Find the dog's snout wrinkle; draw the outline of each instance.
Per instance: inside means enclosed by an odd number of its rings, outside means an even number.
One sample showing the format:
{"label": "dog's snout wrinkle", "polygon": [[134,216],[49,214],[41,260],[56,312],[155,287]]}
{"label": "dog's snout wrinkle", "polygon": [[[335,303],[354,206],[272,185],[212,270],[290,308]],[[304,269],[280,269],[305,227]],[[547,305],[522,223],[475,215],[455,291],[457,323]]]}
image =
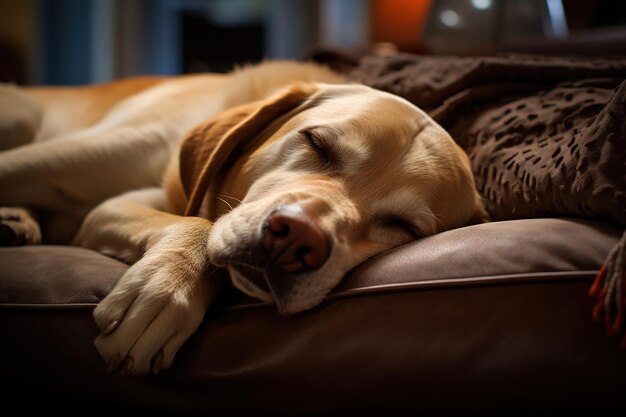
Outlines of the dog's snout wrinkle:
{"label": "dog's snout wrinkle", "polygon": [[270,255],[271,263],[279,265],[285,272],[293,273],[308,269],[313,270],[318,268],[326,262],[330,255],[330,244],[326,235],[314,217],[302,206],[298,204],[290,204],[279,207],[271,212],[266,219],[263,237],[263,245]]}

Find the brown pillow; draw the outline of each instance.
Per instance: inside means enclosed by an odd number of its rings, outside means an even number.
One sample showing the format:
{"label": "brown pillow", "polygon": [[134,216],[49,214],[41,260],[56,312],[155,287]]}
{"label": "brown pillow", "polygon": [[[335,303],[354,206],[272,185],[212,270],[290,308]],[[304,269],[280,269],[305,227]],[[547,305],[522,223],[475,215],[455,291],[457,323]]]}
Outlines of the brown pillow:
{"label": "brown pillow", "polygon": [[626,58],[579,58],[514,55],[491,57],[429,57],[405,54],[383,57],[365,56],[349,74],[351,79],[403,96],[426,111],[445,128],[470,155],[477,185],[494,220],[557,216],[570,216],[602,218],[626,225],[626,85]]}

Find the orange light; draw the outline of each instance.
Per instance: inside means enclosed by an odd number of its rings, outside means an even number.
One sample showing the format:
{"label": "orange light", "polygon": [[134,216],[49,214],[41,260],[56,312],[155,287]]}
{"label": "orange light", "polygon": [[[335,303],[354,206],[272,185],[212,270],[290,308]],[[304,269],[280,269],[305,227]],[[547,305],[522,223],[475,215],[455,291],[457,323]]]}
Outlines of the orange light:
{"label": "orange light", "polygon": [[395,44],[400,50],[407,51],[418,52],[423,49],[422,35],[422,30],[431,6],[431,0],[372,0],[372,29],[371,38],[374,43],[383,42],[389,42]]}

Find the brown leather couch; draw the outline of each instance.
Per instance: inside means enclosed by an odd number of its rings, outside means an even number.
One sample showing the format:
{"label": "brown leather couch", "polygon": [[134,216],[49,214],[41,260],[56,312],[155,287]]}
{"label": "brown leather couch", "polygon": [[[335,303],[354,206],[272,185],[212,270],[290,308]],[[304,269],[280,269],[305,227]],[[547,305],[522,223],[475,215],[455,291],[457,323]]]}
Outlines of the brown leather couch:
{"label": "brown leather couch", "polygon": [[120,409],[169,414],[321,415],[326,412],[431,414],[484,413],[569,412],[623,410],[626,387],[626,353],[591,318],[592,303],[586,292],[605,257],[621,236],[622,229],[607,223],[569,218],[545,218],[496,222],[448,231],[407,245],[375,257],[351,272],[321,307],[292,317],[281,317],[272,306],[243,297],[234,290],[227,291],[211,309],[198,331],[181,349],[171,369],[157,376],[134,377],[108,376],[92,343],[97,331],[90,313],[128,266],[87,249],[58,246],[0,248],[0,373],[3,384],[4,409],[13,403],[23,411],[58,411],[91,415]]}

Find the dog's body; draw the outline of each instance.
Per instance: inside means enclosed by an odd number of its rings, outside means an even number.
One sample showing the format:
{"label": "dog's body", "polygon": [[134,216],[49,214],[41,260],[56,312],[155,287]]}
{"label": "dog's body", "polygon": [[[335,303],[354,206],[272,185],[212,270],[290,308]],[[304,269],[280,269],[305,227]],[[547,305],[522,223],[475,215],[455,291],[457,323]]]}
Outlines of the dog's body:
{"label": "dog's body", "polygon": [[291,314],[316,306],[347,271],[373,255],[411,240],[481,220],[486,216],[474,185],[467,157],[440,126],[405,100],[364,86],[345,84],[340,76],[313,64],[275,62],[247,68],[228,75],[200,75],[169,78],[141,78],[100,86],[71,89],[0,89],[0,149],[0,200],[1,239],[8,243],[70,242],[114,256],[132,264],[111,293],[96,308],[93,315],[102,333],[95,341],[100,354],[112,370],[122,365],[122,373],[156,372],[169,367],[179,346],[195,331],[207,309],[220,290],[225,275],[216,266],[228,269],[233,285],[248,294],[276,304],[281,313]]}

